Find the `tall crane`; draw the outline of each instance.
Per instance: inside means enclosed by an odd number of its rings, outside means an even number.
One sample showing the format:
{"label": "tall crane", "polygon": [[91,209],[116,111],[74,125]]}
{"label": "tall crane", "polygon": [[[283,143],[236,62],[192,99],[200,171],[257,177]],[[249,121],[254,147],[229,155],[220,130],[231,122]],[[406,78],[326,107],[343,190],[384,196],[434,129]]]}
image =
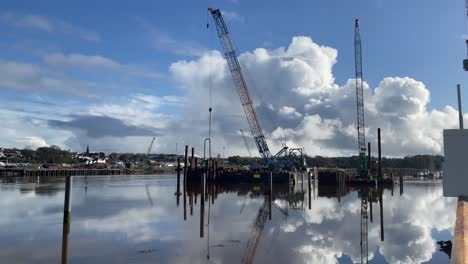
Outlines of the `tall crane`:
{"label": "tall crane", "polygon": [[148,148],[147,153],[147,157],[149,155],[153,147],[155,139],[155,137],[153,137],[151,142]]}
{"label": "tall crane", "polygon": [[[354,44],[355,50],[355,60],[356,82],[357,112],[357,125],[358,137],[359,159],[359,175],[361,179],[368,179],[368,171],[366,153],[365,130],[364,107],[363,82],[362,75],[362,58],[361,39],[359,29],[359,20],[355,19],[355,40]],[[368,198],[367,191],[363,191],[361,194],[361,222],[360,242],[361,252],[361,263],[368,263]]]}
{"label": "tall crane", "polygon": [[249,154],[249,157],[253,156],[252,155],[251,151],[246,138],[244,134],[242,129],[240,129],[240,131],[242,135],[244,142],[246,148]]}
{"label": "tall crane", "polygon": [[[468,55],[467,53],[467,58],[463,60],[463,67],[465,71],[468,71]],[[465,21],[465,32],[466,30],[466,17],[468,17],[468,0],[466,0],[465,3],[465,10],[466,14]],[[466,39],[465,41],[467,48],[467,52],[468,50],[468,39]]]}
{"label": "tall crane", "polygon": [[251,98],[238,58],[234,45],[221,13],[219,9],[208,8],[208,11],[212,14],[220,41],[233,79],[243,107],[250,128],[260,155],[267,160],[271,160],[272,156],[267,143]]}
{"label": "tall crane", "polygon": [[357,110],[357,127],[358,137],[359,159],[359,176],[364,179],[368,177],[368,172],[366,154],[365,130],[364,107],[363,83],[362,74],[362,60],[361,39],[359,29],[359,21],[357,18],[355,21],[355,39],[354,43],[355,51],[355,61],[356,83]]}

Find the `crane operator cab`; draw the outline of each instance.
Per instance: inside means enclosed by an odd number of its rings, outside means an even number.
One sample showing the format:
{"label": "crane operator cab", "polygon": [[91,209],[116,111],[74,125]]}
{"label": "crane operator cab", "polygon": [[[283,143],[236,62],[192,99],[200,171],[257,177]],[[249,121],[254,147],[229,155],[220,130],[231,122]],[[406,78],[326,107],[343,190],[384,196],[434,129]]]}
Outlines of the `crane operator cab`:
{"label": "crane operator cab", "polygon": [[[466,71],[468,71],[468,55],[467,58],[463,60],[463,69]],[[466,40],[465,41],[467,45],[467,52],[468,50],[468,39]]]}

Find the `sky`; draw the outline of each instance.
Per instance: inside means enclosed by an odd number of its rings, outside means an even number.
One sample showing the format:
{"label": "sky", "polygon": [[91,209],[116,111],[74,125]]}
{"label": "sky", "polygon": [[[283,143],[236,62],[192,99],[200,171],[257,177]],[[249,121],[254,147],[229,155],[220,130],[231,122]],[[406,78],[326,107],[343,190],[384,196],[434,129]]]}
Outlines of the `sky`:
{"label": "sky", "polygon": [[[84,151],[89,143],[91,151],[120,152],[146,152],[152,138],[156,136],[154,153],[182,153],[183,145],[194,146],[199,155],[203,155],[203,139],[208,136],[208,106],[213,106],[212,136],[214,153],[224,155],[244,155],[248,153],[239,130],[250,131],[228,69],[207,7],[220,8],[235,44],[253,82],[249,86],[271,151],[275,153],[282,148],[275,135],[284,136],[289,147],[303,147],[308,155],[340,156],[357,154],[357,143],[354,74],[354,18],[360,18],[363,53],[363,74],[365,85],[366,140],[376,145],[376,129],[382,128],[383,155],[443,154],[442,129],[457,127],[456,84],[462,84],[462,94],[466,94],[466,85],[462,63],[467,53],[464,39],[467,35],[464,1],[407,1],[403,0],[345,1],[283,1],[206,0],[202,1],[81,1],[77,4],[60,1],[3,1],[0,13],[0,92],[1,128],[0,147],[34,148],[53,145],[76,151]],[[246,133],[248,143],[255,154],[255,148],[251,134]],[[270,123],[268,112],[275,121]]]}

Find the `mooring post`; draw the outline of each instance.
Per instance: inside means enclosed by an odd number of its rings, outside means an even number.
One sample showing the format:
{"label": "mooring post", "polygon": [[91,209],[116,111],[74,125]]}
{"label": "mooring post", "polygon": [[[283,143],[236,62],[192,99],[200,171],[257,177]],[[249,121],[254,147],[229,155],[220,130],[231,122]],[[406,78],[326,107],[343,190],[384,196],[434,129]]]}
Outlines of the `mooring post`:
{"label": "mooring post", "polygon": [[390,173],[391,177],[391,181],[392,185],[391,192],[391,196],[393,196],[394,190],[394,182],[393,171],[392,169]]}
{"label": "mooring post", "polygon": [[401,175],[399,180],[400,186],[399,185],[400,189],[400,197],[403,193],[403,176]]}
{"label": "mooring post", "polygon": [[205,195],[206,181],[205,183],[206,174],[202,174],[201,179],[201,191],[200,196],[201,194],[200,201],[200,238],[203,238],[204,236],[204,223],[205,205]]}
{"label": "mooring post", "polygon": [[463,115],[461,101],[461,95],[460,84],[457,84],[457,90],[458,104],[459,120],[459,125],[460,129],[463,129]]}
{"label": "mooring post", "polygon": [[180,157],[178,157],[177,160],[178,163],[177,168],[177,179],[176,200],[177,206],[179,206],[180,190],[180,170],[181,172],[180,163]]}
{"label": "mooring post", "polygon": [[371,173],[371,144],[372,143],[368,142],[368,171],[370,175]]}
{"label": "mooring post", "polygon": [[380,209],[380,220],[381,236],[381,240],[383,243],[384,239],[384,228],[383,211],[383,188],[380,192],[379,190]]}
{"label": "mooring post", "polygon": [[189,201],[190,211],[190,215],[193,216],[193,191],[189,193]]}
{"label": "mooring post", "polygon": [[309,177],[308,192],[308,202],[309,210],[311,210],[311,188],[310,179],[310,175]]}
{"label": "mooring post", "polygon": [[211,193],[212,191],[211,199],[212,197],[211,202],[211,204],[215,204],[214,203],[215,198],[217,195],[215,187],[217,187],[213,184],[211,187]]}
{"label": "mooring post", "polygon": [[62,247],[62,264],[67,263],[68,249],[68,242],[70,229],[71,219],[71,204],[72,186],[73,176],[67,176],[66,179],[65,191],[64,208],[63,228]]}
{"label": "mooring post", "polygon": [[193,173],[195,167],[194,160],[195,156],[194,158],[194,149],[192,146],[191,153],[191,162],[190,160],[191,173]]}
{"label": "mooring post", "polygon": [[188,160],[188,145],[185,146],[185,151],[184,168],[184,185],[186,185],[187,176]]}
{"label": "mooring post", "polygon": [[382,165],[381,148],[381,130],[382,129],[378,128],[378,160],[379,158],[378,163],[379,163],[378,170],[379,170],[378,173],[379,180],[381,180],[383,178],[382,171]]}
{"label": "mooring post", "polygon": [[301,172],[301,190],[303,193],[304,189],[304,172]]}
{"label": "mooring post", "polygon": [[215,171],[216,173],[215,169],[215,165],[216,161],[214,160],[213,159],[211,166],[212,164],[212,170],[213,178],[216,179],[216,176]]}
{"label": "mooring post", "polygon": [[186,221],[187,217],[187,207],[186,202],[187,198],[186,200],[187,192],[186,185],[185,172],[185,168],[184,170],[184,179],[183,192],[183,196],[184,212],[184,221]]}
{"label": "mooring post", "polygon": [[71,197],[72,193],[71,192],[72,188],[72,184],[73,176],[67,176],[66,179],[65,193],[64,210],[64,223],[66,223],[70,222],[71,218]]}
{"label": "mooring post", "polygon": [[[213,179],[211,179],[210,170],[210,159],[207,159],[205,165],[205,170],[207,174],[207,178],[209,182],[210,181]],[[209,191],[211,191],[210,189]]]}

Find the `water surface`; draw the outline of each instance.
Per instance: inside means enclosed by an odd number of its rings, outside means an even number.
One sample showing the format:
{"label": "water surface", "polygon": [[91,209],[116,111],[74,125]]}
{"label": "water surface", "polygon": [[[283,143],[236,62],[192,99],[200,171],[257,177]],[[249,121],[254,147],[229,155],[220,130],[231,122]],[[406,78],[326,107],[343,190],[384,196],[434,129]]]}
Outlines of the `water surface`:
{"label": "water surface", "polygon": [[[252,258],[254,263],[361,263],[361,197],[372,200],[372,223],[368,212],[368,263],[449,263],[449,257],[438,249],[437,241],[452,239],[455,220],[456,199],[442,197],[442,184],[438,181],[406,183],[402,196],[398,187],[391,191],[323,188],[313,185],[309,192],[306,179],[303,184],[299,180],[292,189],[286,186],[273,186],[271,194],[268,186],[209,186],[206,191],[206,203],[201,203],[200,186],[188,186],[186,196],[180,195],[177,201],[175,176],[111,176],[73,177],[72,206],[72,217],[68,245],[68,263],[240,263],[242,258]],[[65,179],[59,177],[43,178],[1,178],[0,187],[0,263],[60,263],[62,252],[63,208]],[[380,209],[380,198],[383,206],[383,237],[381,228]],[[256,249],[246,247],[249,241],[256,244]]]}

